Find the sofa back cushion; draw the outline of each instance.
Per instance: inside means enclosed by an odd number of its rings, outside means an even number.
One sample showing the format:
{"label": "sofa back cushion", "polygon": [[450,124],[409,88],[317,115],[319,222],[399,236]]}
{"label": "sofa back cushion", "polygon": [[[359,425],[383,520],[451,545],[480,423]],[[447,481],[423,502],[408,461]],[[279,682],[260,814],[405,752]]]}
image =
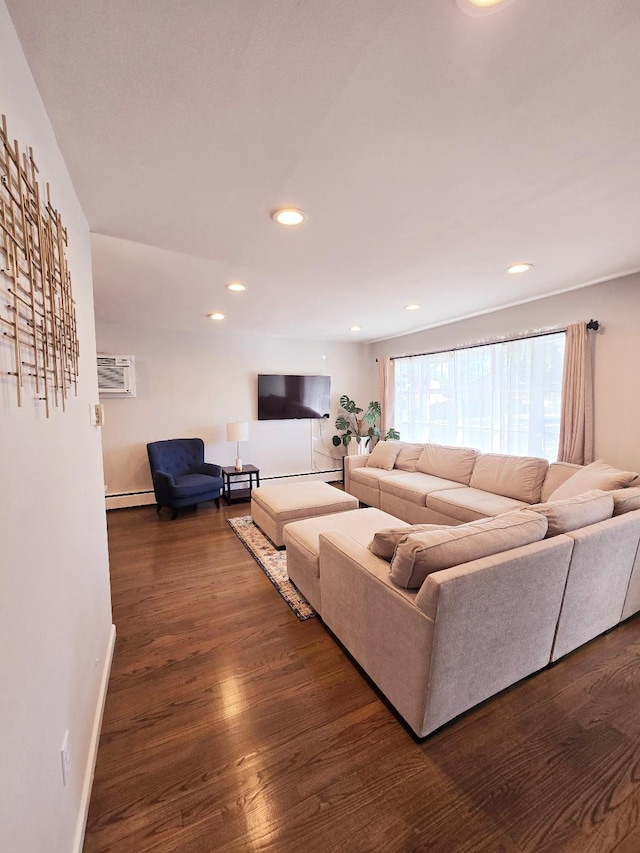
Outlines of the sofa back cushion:
{"label": "sofa back cushion", "polygon": [[366,463],[367,466],[380,468],[385,470],[389,470],[393,469],[395,461],[400,451],[401,447],[400,442],[391,440],[387,441],[379,440],[371,452]]}
{"label": "sofa back cushion", "polygon": [[399,442],[402,446],[396,459],[394,467],[399,470],[409,472],[415,472],[417,462],[424,448],[424,444],[420,443],[413,443]]}
{"label": "sofa back cushion", "polygon": [[583,466],[571,463],[559,462],[552,462],[549,465],[541,491],[541,501],[545,502],[549,500],[551,495],[559,486],[576,473],[581,470]]}
{"label": "sofa back cushion", "polygon": [[423,450],[417,462],[416,468],[420,472],[445,479],[454,481],[468,486],[470,481],[478,453],[475,449],[460,447],[454,447],[428,443],[423,446]]}
{"label": "sofa back cushion", "polygon": [[611,518],[614,510],[614,500],[611,493],[601,490],[592,490],[576,497],[531,506],[530,510],[540,513],[546,517],[548,524],[546,538],[582,528]]}
{"label": "sofa back cushion", "polygon": [[613,499],[614,504],[613,515],[616,516],[640,509],[640,487],[634,487],[632,488],[623,488],[609,492]]}
{"label": "sofa back cushion", "polygon": [[552,493],[549,497],[550,501],[574,497],[590,490],[598,489],[609,491],[627,486],[638,477],[637,472],[623,471],[607,464],[604,460],[600,459],[582,468],[570,477],[556,489]]}
{"label": "sofa back cushion", "polygon": [[410,589],[419,589],[428,574],[542,540],[546,534],[547,522],[543,515],[525,510],[518,510],[501,515],[457,526],[421,533],[408,534],[398,542],[390,567],[390,579],[399,586]]}
{"label": "sofa back cushion", "polygon": [[450,525],[442,525],[425,523],[401,527],[389,527],[377,531],[368,547],[377,556],[389,562],[392,560],[396,548],[399,542],[408,534],[421,533],[448,528]]}
{"label": "sofa back cushion", "polygon": [[548,460],[540,458],[486,453],[478,456],[471,478],[470,485],[474,488],[533,504],[540,501],[542,487],[548,468]]}

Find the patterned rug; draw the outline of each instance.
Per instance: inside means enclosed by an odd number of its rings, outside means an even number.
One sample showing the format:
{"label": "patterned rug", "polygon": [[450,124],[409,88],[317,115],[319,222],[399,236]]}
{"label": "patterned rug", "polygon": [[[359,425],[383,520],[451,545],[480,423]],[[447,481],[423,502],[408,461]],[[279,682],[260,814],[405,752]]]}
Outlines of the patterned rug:
{"label": "patterned rug", "polygon": [[227,519],[231,527],[283,598],[298,617],[302,621],[315,617],[317,614],[288,578],[286,570],[286,552],[278,550],[253,522],[250,515]]}

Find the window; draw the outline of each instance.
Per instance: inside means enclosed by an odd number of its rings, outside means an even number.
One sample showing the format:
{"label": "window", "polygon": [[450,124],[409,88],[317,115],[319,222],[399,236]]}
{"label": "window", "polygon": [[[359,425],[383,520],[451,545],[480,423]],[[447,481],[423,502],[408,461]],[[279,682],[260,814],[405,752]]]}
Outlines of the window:
{"label": "window", "polygon": [[425,442],[474,447],[481,451],[539,456],[555,461],[558,452],[563,365],[566,332],[549,334],[425,355],[395,359],[395,410],[394,425],[404,441]]}

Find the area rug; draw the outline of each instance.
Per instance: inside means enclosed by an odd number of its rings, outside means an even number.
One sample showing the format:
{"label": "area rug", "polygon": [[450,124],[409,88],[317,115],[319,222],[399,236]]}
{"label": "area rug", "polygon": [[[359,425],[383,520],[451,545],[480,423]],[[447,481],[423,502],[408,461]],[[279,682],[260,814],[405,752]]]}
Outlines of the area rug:
{"label": "area rug", "polygon": [[278,550],[253,522],[250,515],[227,519],[233,530],[283,598],[301,621],[315,617],[317,614],[288,578],[286,568],[286,552]]}

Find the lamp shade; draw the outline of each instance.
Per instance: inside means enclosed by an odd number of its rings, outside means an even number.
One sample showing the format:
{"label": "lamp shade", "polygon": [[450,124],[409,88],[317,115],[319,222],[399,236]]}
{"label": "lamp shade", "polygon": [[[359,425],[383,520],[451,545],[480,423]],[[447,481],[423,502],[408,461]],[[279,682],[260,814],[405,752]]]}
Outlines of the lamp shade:
{"label": "lamp shade", "polygon": [[248,440],[248,422],[232,422],[226,424],[227,441],[239,442]]}

